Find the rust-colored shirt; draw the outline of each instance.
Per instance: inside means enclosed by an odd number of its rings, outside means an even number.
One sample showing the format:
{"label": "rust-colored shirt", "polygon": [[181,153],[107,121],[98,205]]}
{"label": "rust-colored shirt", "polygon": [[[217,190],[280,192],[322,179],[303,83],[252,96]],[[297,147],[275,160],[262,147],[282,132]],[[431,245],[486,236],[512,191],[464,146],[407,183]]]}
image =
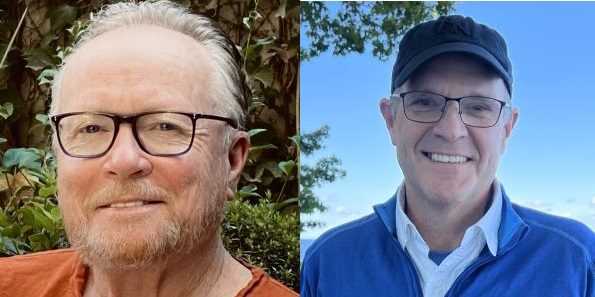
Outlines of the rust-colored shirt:
{"label": "rust-colored shirt", "polygon": [[[85,286],[86,272],[87,268],[82,262],[77,252],[72,249],[61,249],[0,259],[0,297],[54,297],[81,297]],[[294,297],[299,295],[272,278],[261,269],[256,267],[249,267],[252,273],[252,280],[235,297]]]}

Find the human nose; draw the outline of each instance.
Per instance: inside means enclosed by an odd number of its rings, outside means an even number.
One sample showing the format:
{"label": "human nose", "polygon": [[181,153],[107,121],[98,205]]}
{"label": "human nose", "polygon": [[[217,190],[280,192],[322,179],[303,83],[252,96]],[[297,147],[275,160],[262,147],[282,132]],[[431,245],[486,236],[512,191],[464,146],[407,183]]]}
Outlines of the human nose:
{"label": "human nose", "polygon": [[152,170],[151,162],[147,158],[147,154],[142,151],[133,134],[132,129],[130,124],[122,124],[111,148],[105,157],[107,159],[104,165],[104,174],[111,178],[116,179],[136,178],[148,175]]}
{"label": "human nose", "polygon": [[446,103],[441,119],[434,125],[433,129],[433,133],[438,136],[450,142],[452,142],[460,138],[467,136],[467,127],[463,122],[460,113],[460,107],[458,103],[454,101],[451,101]]}

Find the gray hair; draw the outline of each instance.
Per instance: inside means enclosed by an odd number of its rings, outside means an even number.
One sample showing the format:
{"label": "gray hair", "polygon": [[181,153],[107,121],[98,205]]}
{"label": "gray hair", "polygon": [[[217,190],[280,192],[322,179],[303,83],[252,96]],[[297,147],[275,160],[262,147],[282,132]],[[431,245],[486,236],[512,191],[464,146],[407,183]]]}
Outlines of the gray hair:
{"label": "gray hair", "polygon": [[[250,95],[250,90],[246,82],[246,76],[242,66],[242,59],[235,45],[219,27],[215,22],[206,17],[189,12],[186,8],[164,0],[137,3],[118,3],[105,6],[96,14],[92,14],[90,23],[86,31],[79,41],[74,46],[73,53],[88,41],[104,33],[123,27],[134,25],[153,25],[176,31],[191,37],[207,49],[215,63],[212,99],[225,115],[230,117],[237,123],[240,128],[244,127],[245,116],[244,111],[246,102]],[[56,113],[59,90],[64,70],[68,62],[68,57],[59,68],[52,85],[52,92],[53,98],[50,109],[50,114]]]}

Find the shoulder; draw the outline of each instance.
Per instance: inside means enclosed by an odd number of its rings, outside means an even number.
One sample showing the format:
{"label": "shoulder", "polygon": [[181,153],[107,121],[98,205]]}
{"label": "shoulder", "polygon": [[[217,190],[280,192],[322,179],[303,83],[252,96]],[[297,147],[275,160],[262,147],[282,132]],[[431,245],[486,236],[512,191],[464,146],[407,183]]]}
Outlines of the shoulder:
{"label": "shoulder", "polygon": [[306,252],[304,259],[305,264],[311,256],[326,251],[333,254],[338,250],[345,250],[346,245],[355,248],[362,244],[370,244],[370,237],[381,232],[387,233],[387,231],[383,230],[378,218],[374,213],[361,218],[336,227],[327,231],[315,240]]}
{"label": "shoulder", "polygon": [[595,256],[595,233],[588,227],[584,224],[576,220],[569,218],[552,215],[529,208],[513,204],[513,207],[515,211],[529,227],[529,233],[535,236],[544,236],[553,239],[549,242],[560,244],[565,244],[573,246],[583,251],[592,261]]}
{"label": "shoulder", "polygon": [[54,250],[34,253],[1,258],[0,259],[1,267],[10,267],[12,271],[19,271],[33,273],[37,271],[54,270],[58,267],[67,266],[71,266],[76,263],[80,262],[79,257],[77,252],[71,249],[62,249],[58,250]]}
{"label": "shoulder", "polygon": [[582,242],[594,244],[595,242],[595,233],[588,227],[584,224],[576,220],[570,218],[552,215],[533,209],[513,204],[514,209],[527,225],[533,229],[537,229],[541,231],[553,233],[565,237]]}
{"label": "shoulder", "polygon": [[299,295],[270,276],[266,272],[260,268],[253,266],[246,265],[251,270],[252,274],[252,279],[245,288],[240,291],[235,297],[295,297],[299,296]]}
{"label": "shoulder", "polygon": [[[0,267],[11,273],[4,274],[0,281],[0,292],[13,296],[45,296],[48,294],[62,294],[62,296],[77,296],[70,293],[76,291],[84,285],[84,280],[85,268],[80,259],[77,252],[71,249],[62,249],[1,258],[0,259]],[[45,295],[41,294],[43,291]]]}

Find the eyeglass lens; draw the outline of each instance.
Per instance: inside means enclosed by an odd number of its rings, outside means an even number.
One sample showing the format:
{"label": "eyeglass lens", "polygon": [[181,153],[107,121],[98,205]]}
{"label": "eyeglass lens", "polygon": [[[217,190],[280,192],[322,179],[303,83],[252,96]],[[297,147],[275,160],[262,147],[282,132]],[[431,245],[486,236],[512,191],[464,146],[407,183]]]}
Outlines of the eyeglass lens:
{"label": "eyeglass lens", "polygon": [[[179,154],[187,150],[192,143],[194,128],[192,119],[186,115],[174,113],[154,113],[139,116],[136,120],[134,128],[140,144],[148,153],[156,155],[168,155]],[[107,115],[93,114],[75,114],[62,118],[59,125],[59,135],[61,143],[65,151],[72,155],[83,156],[99,155],[105,153],[110,147],[114,139],[117,128],[114,120]]]}
{"label": "eyeglass lens", "polygon": [[[424,92],[412,92],[403,95],[405,113],[408,118],[413,121],[424,122],[428,123],[437,122],[441,117],[446,108],[447,99],[443,96],[436,94]],[[459,99],[459,108],[462,121],[467,125],[479,127],[486,127],[493,126],[498,120],[502,106],[501,102],[497,100],[485,97],[470,96]]]}

